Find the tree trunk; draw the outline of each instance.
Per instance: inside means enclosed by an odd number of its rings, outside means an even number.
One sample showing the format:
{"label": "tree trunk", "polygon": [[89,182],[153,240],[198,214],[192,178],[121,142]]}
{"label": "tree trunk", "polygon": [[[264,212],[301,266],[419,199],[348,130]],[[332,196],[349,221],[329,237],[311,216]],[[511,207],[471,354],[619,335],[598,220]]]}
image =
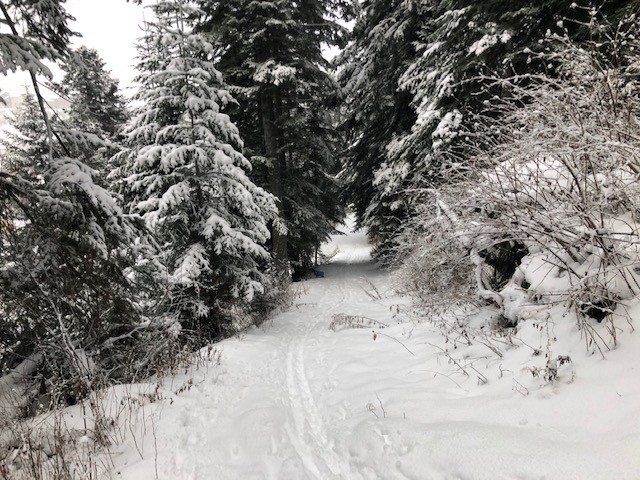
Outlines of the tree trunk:
{"label": "tree trunk", "polygon": [[[266,156],[271,163],[268,169],[268,180],[271,193],[277,197],[278,201],[278,207],[281,218],[285,218],[284,206],[283,201],[284,197],[282,181],[283,173],[283,168],[281,155],[278,149],[278,139],[276,123],[275,101],[274,97],[276,93],[271,89],[264,89],[261,95],[261,106],[264,142]],[[288,262],[289,264],[288,246],[287,244],[288,240],[287,235],[280,233],[274,225],[271,229],[271,235],[272,249],[275,263],[280,275],[285,278],[289,278]]]}

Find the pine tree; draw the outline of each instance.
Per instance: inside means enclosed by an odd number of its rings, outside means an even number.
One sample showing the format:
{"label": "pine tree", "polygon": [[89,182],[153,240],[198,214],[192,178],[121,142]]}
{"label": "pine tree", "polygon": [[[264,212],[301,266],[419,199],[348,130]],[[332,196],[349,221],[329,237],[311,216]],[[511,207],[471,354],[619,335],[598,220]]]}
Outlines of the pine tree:
{"label": "pine tree", "polygon": [[55,85],[56,90],[70,103],[64,112],[64,121],[58,119],[60,124],[60,134],[71,138],[70,144],[78,145],[80,150],[72,152],[74,156],[82,157],[84,162],[97,171],[97,177],[104,185],[109,172],[116,167],[109,162],[118,149],[118,144],[123,140],[121,130],[127,118],[124,102],[118,91],[118,82],[111,77],[97,51],[84,47],[80,47],[68,56],[62,66],[65,75],[60,83]]}
{"label": "pine tree", "polygon": [[441,182],[455,181],[457,168],[464,168],[465,152],[458,150],[458,133],[472,129],[473,114],[485,109],[484,101],[494,95],[504,95],[485,78],[533,72],[547,66],[526,63],[525,48],[536,50],[539,42],[548,30],[559,31],[557,23],[570,9],[566,2],[552,1],[518,4],[502,0],[492,0],[481,4],[462,0],[449,0],[438,3],[438,10],[421,22],[416,58],[410,63],[400,79],[399,88],[412,94],[412,106],[418,115],[411,129],[389,146],[387,170],[379,173],[382,178],[381,189],[398,193],[404,188],[419,181],[426,182],[427,186],[436,186]]}
{"label": "pine tree", "polygon": [[96,50],[82,46],[69,55],[66,62],[62,65],[62,69],[65,73],[61,82],[55,87],[69,100],[70,104],[66,112],[70,123],[76,129],[97,135],[103,138],[114,140],[118,138],[122,126],[127,119],[124,101],[118,90],[118,81],[112,77],[104,62]]}
{"label": "pine tree", "polygon": [[262,293],[264,277],[260,266],[268,263],[269,255],[263,246],[269,237],[267,222],[277,215],[273,198],[246,177],[252,166],[240,152],[242,144],[237,128],[223,111],[234,102],[212,62],[213,49],[203,35],[192,32],[192,24],[202,13],[186,0],[159,1],[152,8],[158,22],[147,24],[148,31],[139,46],[141,60],[139,81],[142,86],[137,98],[141,105],[136,111],[129,134],[131,149],[127,166],[129,176],[124,180],[133,212],[140,213],[155,233],[165,255],[171,286],[170,310],[188,325],[214,335],[229,327],[240,327],[230,312],[237,306],[247,305],[257,293]]}
{"label": "pine tree", "polygon": [[399,88],[400,75],[416,57],[415,46],[421,17],[425,15],[427,8],[419,2],[403,0],[372,0],[363,4],[351,36],[352,41],[336,61],[339,67],[339,80],[345,92],[345,119],[344,126],[349,138],[345,166],[345,199],[353,204],[358,222],[362,226],[366,226],[370,236],[376,243],[386,236],[386,231],[394,228],[405,214],[401,203],[386,206],[376,199],[379,191],[375,175],[387,161],[387,148],[396,136],[406,133],[415,120],[415,113],[410,106],[411,94]]}
{"label": "pine tree", "polygon": [[47,134],[47,128],[41,114],[36,100],[33,94],[26,93],[16,111],[9,119],[9,125],[13,128],[6,131],[0,143],[6,149],[2,160],[3,170],[19,175],[23,178],[37,183],[41,179],[46,166],[49,152],[49,140]]}
{"label": "pine tree", "polygon": [[67,24],[71,17],[66,11],[64,7],[65,0],[45,0],[36,2],[24,0],[13,0],[7,4],[3,1],[0,8],[4,23],[10,30],[0,33],[0,50],[3,61],[0,65],[0,72],[23,70],[32,73],[49,75],[50,71],[42,61],[46,60],[56,61],[64,57],[67,53],[68,43],[72,33]]}
{"label": "pine tree", "polygon": [[[94,181],[97,173],[75,154],[87,147],[85,141],[51,120],[39,91],[36,76],[50,73],[42,61],[62,59],[69,51],[68,42],[71,33],[67,26],[68,16],[61,1],[47,0],[37,2],[14,0],[8,6],[0,2],[4,23],[13,33],[0,35],[0,49],[3,59],[1,71],[24,69],[31,74],[39,113],[29,138],[37,139],[44,124],[46,151],[44,163],[39,151],[23,149],[26,174],[1,172],[0,177],[0,301],[1,343],[15,347],[2,350],[0,361],[5,366],[14,366],[16,359],[35,354],[42,360],[36,366],[50,385],[70,401],[83,397],[102,380],[109,378],[132,378],[134,367],[121,362],[139,360],[141,365],[151,365],[164,347],[151,342],[165,331],[163,325],[143,318],[135,279],[138,253],[132,245],[139,233],[110,193]],[[42,166],[42,173],[37,182],[30,181],[28,170],[39,171]]]}
{"label": "pine tree", "polygon": [[310,267],[315,247],[333,232],[335,223],[341,220],[343,212],[337,201],[338,185],[335,176],[341,168],[337,159],[337,136],[332,123],[331,106],[336,104],[337,86],[328,72],[329,65],[322,55],[322,44],[333,45],[341,42],[343,30],[336,22],[335,14],[347,9],[347,2],[340,0],[307,0],[300,2],[281,0],[273,2],[227,0],[200,2],[208,17],[201,28],[212,33],[219,57],[218,67],[238,95],[237,119],[249,154],[263,162],[254,173],[254,178],[278,198],[280,214],[286,224],[286,234],[276,224],[272,227],[271,249],[281,274],[286,275],[287,264],[291,261],[296,277]]}
{"label": "pine tree", "polygon": [[[396,97],[387,109],[406,108],[406,94],[410,99],[410,113],[402,116],[410,122],[395,130],[380,136],[384,141],[376,143],[366,142],[375,147],[373,154],[355,156],[365,150],[356,143],[351,147],[350,170],[352,178],[361,178],[356,185],[368,180],[373,187],[366,197],[355,196],[363,202],[358,211],[372,233],[379,236],[384,247],[393,248],[393,239],[420,203],[422,194],[445,183],[456,182],[467,168],[466,136],[473,135],[475,116],[479,113],[490,117],[485,102],[496,95],[502,97],[510,94],[500,89],[496,78],[547,71],[549,64],[537,62],[528,52],[535,52],[542,48],[541,40],[550,33],[566,33],[577,38],[582,34],[581,25],[594,9],[555,0],[516,3],[503,0],[494,0],[480,3],[467,0],[448,0],[440,2],[370,2],[363,20],[371,19],[363,34],[356,27],[354,48],[377,50],[378,46],[401,38],[395,52],[402,51],[402,45],[409,53],[400,67],[395,87]],[[635,8],[636,2],[604,2],[598,12],[610,17]],[[367,138],[363,120],[352,126],[354,139]],[[347,50],[349,62],[375,57]],[[364,69],[354,69],[346,81],[353,82]],[[362,108],[354,108],[352,116],[365,119],[374,117],[359,114]],[[385,14],[376,14],[384,5],[388,8]],[[370,158],[378,159],[371,165]]]}
{"label": "pine tree", "polygon": [[[7,5],[0,3],[0,13],[2,17],[2,23],[6,26],[8,31],[0,32],[0,73],[14,72],[22,70],[29,73],[41,113],[47,127],[47,132],[50,137],[53,135],[45,108],[45,102],[40,94],[37,76],[43,75],[51,79],[52,75],[45,62],[62,60],[68,51],[68,42],[73,33],[66,23],[72,18],[66,11],[63,4],[65,0],[46,0],[35,2],[24,0],[14,0]],[[6,181],[0,188],[4,193],[8,193],[13,187]],[[0,201],[5,199],[0,195]]]}

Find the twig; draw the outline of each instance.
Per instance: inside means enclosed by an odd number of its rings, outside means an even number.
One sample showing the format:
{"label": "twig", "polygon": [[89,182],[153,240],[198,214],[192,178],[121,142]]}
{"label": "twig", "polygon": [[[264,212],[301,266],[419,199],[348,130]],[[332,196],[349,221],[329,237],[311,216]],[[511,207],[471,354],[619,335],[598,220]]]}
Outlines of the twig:
{"label": "twig", "polygon": [[[520,383],[517,380],[513,379],[514,384],[514,388],[512,388],[522,395],[525,396],[529,394],[529,390]],[[522,389],[523,391],[524,389],[525,393],[523,393]]]}
{"label": "twig", "polygon": [[450,355],[448,351],[437,345],[427,342],[427,344],[433,347],[438,349],[447,356],[450,361],[455,365],[467,376],[469,376],[469,374],[461,364]]}
{"label": "twig", "polygon": [[405,348],[412,356],[415,356],[415,353],[410,350],[405,344],[401,342],[397,339],[389,335],[380,332],[376,332],[375,329],[373,332],[375,336],[381,335],[391,339],[395,341]]}
{"label": "twig", "polygon": [[376,397],[378,400],[380,406],[383,413],[383,417],[386,418],[386,410],[384,408],[381,400],[377,393],[376,392]]}

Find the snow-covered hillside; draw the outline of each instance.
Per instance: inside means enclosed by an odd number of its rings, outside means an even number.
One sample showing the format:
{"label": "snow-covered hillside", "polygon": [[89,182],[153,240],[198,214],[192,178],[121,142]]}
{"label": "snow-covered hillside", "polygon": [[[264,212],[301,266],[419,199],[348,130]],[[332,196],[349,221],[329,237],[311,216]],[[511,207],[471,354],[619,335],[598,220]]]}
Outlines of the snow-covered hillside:
{"label": "snow-covered hillside", "polygon": [[[521,347],[498,359],[482,355],[470,366],[471,352],[446,355],[437,347],[445,347],[440,333],[427,322],[409,321],[407,301],[393,295],[390,276],[372,263],[363,233],[335,237],[327,252],[339,251],[331,264],[322,268],[326,276],[298,284],[299,294],[291,307],[264,326],[218,344],[218,353],[202,369],[164,381],[160,401],[145,407],[145,427],[112,453],[117,478],[134,480],[153,479],[543,479],[640,479],[640,384],[636,360],[640,345],[637,333],[622,337],[620,348],[602,359],[572,350],[573,363],[551,385],[523,370],[532,354]],[[458,362],[478,374],[465,377],[454,363]]]}

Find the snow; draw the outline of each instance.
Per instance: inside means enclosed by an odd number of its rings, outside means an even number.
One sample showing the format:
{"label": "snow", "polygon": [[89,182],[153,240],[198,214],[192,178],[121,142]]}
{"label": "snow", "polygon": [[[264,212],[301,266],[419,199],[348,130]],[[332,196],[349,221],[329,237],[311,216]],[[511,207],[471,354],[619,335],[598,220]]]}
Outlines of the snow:
{"label": "snow", "polygon": [[442,118],[432,134],[433,142],[433,149],[436,150],[440,148],[444,141],[444,139],[450,139],[455,137],[462,121],[462,115],[459,111],[454,109],[453,111],[447,112],[443,118]]}
{"label": "snow", "polygon": [[440,49],[440,48],[443,44],[443,42],[439,41],[435,42],[433,42],[427,46],[427,47],[423,53],[423,56],[426,57],[432,54]]}
{"label": "snow", "polygon": [[[572,363],[558,367],[558,377],[552,384],[531,374],[530,364],[546,365],[544,354],[531,353],[542,335],[527,321],[513,339],[515,347],[506,349],[501,359],[480,343],[447,342],[433,323],[416,317],[407,299],[394,294],[392,273],[378,268],[371,258],[364,232],[350,233],[353,222],[348,222],[344,235],[336,235],[323,251],[332,262],[320,268],[326,276],[295,284],[296,294],[290,306],[267,322],[200,353],[199,367],[146,386],[117,387],[113,406],[142,388],[139,398],[156,398],[143,403],[132,427],[120,427],[128,435],[109,454],[118,479],[372,479],[637,479],[640,466],[640,388],[638,359],[640,336],[624,328],[618,333],[619,346],[603,359],[586,351],[574,324],[558,322],[555,352],[571,356]],[[630,304],[631,318],[640,317],[640,305]],[[456,365],[462,365],[470,374],[464,375]]]}
{"label": "snow", "polygon": [[253,78],[254,81],[262,83],[270,83],[274,85],[279,85],[295,78],[297,73],[296,68],[279,64],[272,60],[269,60],[261,64],[257,65]]}
{"label": "snow", "polygon": [[477,56],[481,55],[485,51],[489,48],[497,43],[498,39],[497,35],[493,34],[489,35],[485,35],[480,39],[473,43],[469,48],[469,54],[474,54]]}
{"label": "snow", "polygon": [[196,243],[191,245],[177,262],[177,267],[171,277],[171,281],[178,284],[182,283],[187,284],[195,283],[197,279],[206,271],[210,271],[208,258],[205,247],[200,243]]}
{"label": "snow", "polygon": [[503,43],[507,43],[512,38],[512,34],[506,30],[499,34],[494,33],[486,34],[481,38],[472,44],[468,49],[469,53],[478,56],[485,52],[488,49],[499,42]]}

